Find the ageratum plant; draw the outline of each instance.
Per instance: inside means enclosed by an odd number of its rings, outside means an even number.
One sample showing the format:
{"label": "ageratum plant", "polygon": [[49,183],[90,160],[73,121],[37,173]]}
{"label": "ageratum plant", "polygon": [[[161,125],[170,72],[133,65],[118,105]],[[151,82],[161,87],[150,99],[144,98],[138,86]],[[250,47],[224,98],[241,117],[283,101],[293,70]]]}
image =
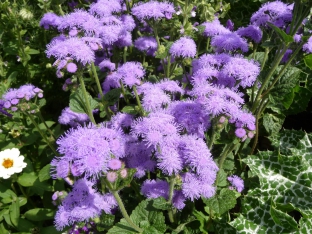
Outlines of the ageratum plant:
{"label": "ageratum plant", "polygon": [[[310,9],[312,2],[297,0],[291,4],[280,1],[274,1],[263,4],[251,17],[249,25],[238,25],[230,19],[223,25],[223,4],[217,0],[214,17],[206,12],[211,5],[195,1],[144,1],[98,0],[65,14],[45,13],[39,22],[42,28],[59,34],[47,44],[45,53],[53,65],[56,77],[64,80],[63,86],[59,88],[70,93],[68,106],[59,112],[58,120],[66,130],[59,138],[43,118],[40,112],[45,103],[41,89],[29,84],[5,92],[0,103],[1,111],[8,118],[18,116],[30,121],[53,152],[53,158],[44,171],[40,171],[41,178],[50,177],[56,182],[65,181],[66,186],[53,186],[51,203],[55,206],[54,223],[54,232],[77,233],[291,233],[305,233],[312,229],[311,170],[311,135],[301,131],[281,130],[286,115],[303,111],[312,95],[308,73],[312,67],[311,60]],[[270,138],[271,145],[264,152],[258,142],[265,137]],[[10,225],[6,218],[6,226],[18,227],[20,220],[16,220],[16,225]]]}

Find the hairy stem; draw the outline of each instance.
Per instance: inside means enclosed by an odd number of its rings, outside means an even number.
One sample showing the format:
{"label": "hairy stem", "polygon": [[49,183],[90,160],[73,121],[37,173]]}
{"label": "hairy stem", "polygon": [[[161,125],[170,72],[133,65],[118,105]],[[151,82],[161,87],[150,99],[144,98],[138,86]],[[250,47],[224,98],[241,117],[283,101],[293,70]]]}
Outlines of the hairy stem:
{"label": "hairy stem", "polygon": [[[169,190],[169,196],[168,203],[172,206],[173,195],[174,193],[175,179],[175,175],[173,175],[170,177]],[[175,222],[175,218],[174,216],[175,212],[175,208],[171,207],[168,211],[168,214],[170,222],[173,223]]]}

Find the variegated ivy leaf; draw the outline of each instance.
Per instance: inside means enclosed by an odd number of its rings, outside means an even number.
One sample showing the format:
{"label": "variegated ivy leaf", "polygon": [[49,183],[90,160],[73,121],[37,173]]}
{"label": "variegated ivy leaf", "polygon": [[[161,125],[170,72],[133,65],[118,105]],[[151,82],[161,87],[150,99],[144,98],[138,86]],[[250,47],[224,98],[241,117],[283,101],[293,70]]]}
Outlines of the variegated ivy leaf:
{"label": "variegated ivy leaf", "polygon": [[[303,233],[311,227],[311,222],[307,220],[312,219],[312,146],[311,142],[312,136],[298,131],[288,131],[282,132],[275,137],[271,137],[273,145],[278,149],[274,151],[260,152],[255,156],[250,156],[243,160],[249,167],[253,174],[259,177],[260,184],[259,188],[249,190],[248,194],[244,197],[242,215],[230,223],[239,233]],[[288,212],[295,210],[301,212],[302,217],[298,224]]]}

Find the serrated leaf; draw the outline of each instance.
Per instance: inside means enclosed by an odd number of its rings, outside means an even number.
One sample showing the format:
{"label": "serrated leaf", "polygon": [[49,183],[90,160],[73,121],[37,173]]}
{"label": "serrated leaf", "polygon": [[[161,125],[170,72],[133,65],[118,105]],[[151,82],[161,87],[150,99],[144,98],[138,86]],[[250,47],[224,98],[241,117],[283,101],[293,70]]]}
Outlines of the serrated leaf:
{"label": "serrated leaf", "polygon": [[[162,212],[157,211],[152,205],[152,201],[145,200],[141,202],[140,202],[138,206],[134,209],[130,216],[130,217],[134,224],[143,229],[146,229],[152,226],[154,231],[156,230],[158,231],[154,233],[160,234],[164,233],[166,229],[165,218],[162,213]],[[127,222],[125,219],[121,219],[121,221],[108,231],[108,234],[127,233],[125,234],[137,233]]]}
{"label": "serrated leaf", "polygon": [[217,186],[222,187],[223,187],[227,185],[227,175],[222,168],[218,173],[218,182]]}
{"label": "serrated leaf", "polygon": [[[276,233],[301,233],[301,228],[305,225],[299,225],[299,232],[296,231],[296,221],[287,212],[294,210],[299,211],[305,220],[312,217],[312,145],[311,143],[312,135],[296,131],[287,130],[280,133],[273,137],[273,146],[279,148],[274,151],[259,152],[256,156],[250,156],[242,160],[249,166],[252,172],[259,177],[260,184],[259,188],[251,189],[245,197],[242,208],[242,216],[230,223],[241,233]],[[275,203],[273,208],[270,201]]]}
{"label": "serrated leaf", "polygon": [[294,115],[301,112],[305,111],[307,109],[309,102],[312,97],[312,93],[308,88],[302,87],[298,87],[296,91],[295,93],[294,91],[294,96],[293,101],[289,108],[284,113],[287,115]]}
{"label": "serrated leaf", "polygon": [[78,113],[87,113],[85,102],[88,101],[92,110],[93,110],[98,106],[98,102],[93,99],[89,93],[87,93],[88,100],[85,100],[83,93],[83,92],[80,87],[77,90],[70,95],[70,99],[69,106],[71,111]]}
{"label": "serrated leaf", "polygon": [[285,117],[283,114],[275,114],[265,113],[263,117],[263,125],[266,130],[270,135],[277,134],[282,127],[283,123],[284,123]]}
{"label": "serrated leaf", "polygon": [[236,196],[235,192],[227,188],[225,188],[220,191],[220,194],[217,195],[209,199],[203,199],[204,203],[208,206],[211,211],[218,216],[220,216],[224,213],[235,207],[236,203]]}
{"label": "serrated leaf", "polygon": [[200,227],[199,228],[202,233],[207,234],[208,234],[208,230],[206,230],[208,219],[209,217],[204,214],[200,211],[194,210],[193,213],[194,215],[200,223]]}
{"label": "serrated leaf", "polygon": [[171,206],[167,201],[166,199],[162,197],[158,197],[158,198],[152,200],[152,204],[154,208],[162,210],[168,210],[172,207]]}

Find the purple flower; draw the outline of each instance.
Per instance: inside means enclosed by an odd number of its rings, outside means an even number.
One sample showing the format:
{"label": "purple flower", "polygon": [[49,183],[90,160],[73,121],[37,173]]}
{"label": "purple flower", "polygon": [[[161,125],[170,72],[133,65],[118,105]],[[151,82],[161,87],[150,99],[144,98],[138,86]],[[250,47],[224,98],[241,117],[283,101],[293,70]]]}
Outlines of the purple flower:
{"label": "purple flower", "polygon": [[93,14],[94,14],[98,15],[102,17],[106,17],[111,15],[114,13],[116,13],[121,12],[122,8],[121,4],[119,0],[98,0],[97,2],[90,5],[90,7],[89,11]]}
{"label": "purple flower", "polygon": [[280,63],[282,64],[287,62],[289,59],[293,51],[289,49],[287,49]]}
{"label": "purple flower", "polygon": [[117,180],[118,176],[119,175],[115,172],[108,172],[106,175],[107,180],[111,183],[113,183]]}
{"label": "purple flower", "polygon": [[94,62],[95,58],[94,52],[84,41],[79,38],[75,37],[70,37],[72,38],[69,38],[64,41],[58,41],[53,40],[52,42],[47,45],[47,49],[46,52],[48,59],[52,56],[56,58],[57,59],[65,59],[66,57],[70,57],[78,62],[81,62],[84,66],[88,63]]}
{"label": "purple flower", "polygon": [[66,67],[67,71],[71,73],[75,73],[77,70],[77,65],[75,63],[71,62],[69,63],[68,63]]}
{"label": "purple flower", "polygon": [[239,177],[235,175],[233,175],[227,178],[230,183],[233,184],[231,185],[235,187],[238,192],[242,192],[242,191],[244,188],[244,181]]}
{"label": "purple flower", "polygon": [[186,37],[181,37],[180,39],[174,42],[170,48],[169,53],[174,56],[176,57],[191,58],[195,57],[197,51],[196,50],[196,45],[193,39]]}
{"label": "purple flower", "polygon": [[112,159],[108,162],[108,167],[113,170],[117,170],[121,168],[122,162],[118,159],[114,159],[116,158]]}
{"label": "purple flower", "polygon": [[175,208],[179,209],[177,210],[182,210],[185,206],[185,204],[186,198],[181,190],[179,190],[174,192],[173,201],[172,201]]}
{"label": "purple flower", "polygon": [[50,27],[54,27],[57,28],[61,22],[61,17],[60,17],[55,14],[51,12],[47,12],[49,13],[45,13],[43,17],[41,19],[39,24],[40,26],[45,28],[47,31]]}
{"label": "purple flower", "polygon": [[60,124],[67,125],[67,124],[73,127],[75,127],[89,121],[89,118],[87,114],[83,113],[78,113],[71,111],[69,107],[65,107],[67,108],[63,109],[61,114],[58,119],[58,120]]}
{"label": "purple flower", "polygon": [[245,129],[241,128],[237,128],[235,131],[235,135],[239,138],[244,138],[246,136],[246,132]]}
{"label": "purple flower", "polygon": [[116,201],[108,194],[102,195],[95,191],[92,187],[93,183],[85,179],[81,179],[76,181],[71,192],[66,196],[62,203],[59,207],[57,212],[55,216],[55,225],[57,230],[62,230],[65,226],[74,224],[76,222],[83,222],[87,221],[91,218],[96,218],[94,217],[100,216],[103,211],[109,214],[111,213],[111,209],[116,206]]}
{"label": "purple flower", "polygon": [[226,24],[226,28],[230,30],[231,31],[235,30],[234,29],[234,24],[230,19],[228,20],[227,20]]}
{"label": "purple flower", "polygon": [[134,20],[132,16],[130,15],[123,15],[121,16],[121,20],[123,23],[124,29],[130,32],[136,27],[135,21]]}
{"label": "purple flower", "polygon": [[165,93],[165,92],[155,85],[152,86],[155,87],[151,89],[147,92],[144,92],[144,95],[142,99],[142,105],[145,110],[150,111],[155,111],[163,107],[163,105],[168,104],[171,102],[170,96]]}
{"label": "purple flower", "polygon": [[150,56],[154,56],[154,55],[157,50],[157,42],[155,38],[150,36],[144,36],[135,40],[134,45],[134,47],[143,52],[147,52],[145,53]]}
{"label": "purple flower", "polygon": [[132,123],[134,118],[133,115],[125,113],[118,112],[116,115],[112,116],[110,123],[111,127],[117,129],[121,128],[125,128],[130,127]]}
{"label": "purple flower", "polygon": [[236,33],[242,37],[246,37],[249,38],[255,42],[258,43],[261,41],[263,33],[259,26],[254,25],[250,25],[246,27],[242,27],[237,30]]}
{"label": "purple flower", "polygon": [[116,66],[114,62],[113,64],[109,59],[105,59],[98,64],[98,65],[101,70],[104,70],[106,68],[110,71],[111,71],[115,70]]}
{"label": "purple flower", "polygon": [[216,51],[219,52],[225,52],[241,50],[243,52],[247,52],[248,50],[248,45],[247,41],[242,38],[237,34],[234,32],[229,32],[231,33],[227,33],[214,36],[211,41],[211,45],[216,48]]}
{"label": "purple flower", "polygon": [[307,44],[306,42],[303,46],[303,51],[309,54],[312,53],[312,36],[308,39]]}
{"label": "purple flower", "polygon": [[167,181],[159,180],[147,180],[143,182],[141,189],[141,193],[148,198],[154,198],[163,197],[166,199],[168,199],[169,193],[169,185]]}
{"label": "purple flower", "polygon": [[120,33],[119,38],[114,44],[115,45],[119,47],[120,48],[128,46],[132,46],[132,35],[129,31],[123,30],[124,31]]}
{"label": "purple flower", "polygon": [[258,26],[265,26],[267,22],[271,22],[272,23],[276,26],[281,28],[283,27],[292,20],[292,7],[290,7],[286,4],[280,1],[272,1],[274,2],[270,2],[263,4],[259,10],[253,14],[250,20],[251,23]]}
{"label": "purple flower", "polygon": [[134,85],[139,85],[141,80],[145,74],[145,72],[141,63],[137,62],[127,62],[125,63],[117,69],[117,76],[119,76],[123,83],[128,86],[131,87]]}
{"label": "purple flower", "polygon": [[205,31],[204,29],[203,35],[207,37],[211,37],[217,35],[224,34],[232,32],[219,23],[221,22],[216,18],[211,22],[206,22],[200,25],[205,26]]}
{"label": "purple flower", "polygon": [[134,16],[141,21],[145,20],[146,19],[153,19],[157,20],[163,18],[165,18],[170,19],[175,12],[174,7],[172,3],[164,2],[152,1],[151,1],[144,3],[140,2],[140,3],[134,5],[131,11]]}
{"label": "purple flower", "polygon": [[5,101],[0,99],[0,112],[5,115],[11,118],[13,116],[11,114],[4,110],[4,105]]}

